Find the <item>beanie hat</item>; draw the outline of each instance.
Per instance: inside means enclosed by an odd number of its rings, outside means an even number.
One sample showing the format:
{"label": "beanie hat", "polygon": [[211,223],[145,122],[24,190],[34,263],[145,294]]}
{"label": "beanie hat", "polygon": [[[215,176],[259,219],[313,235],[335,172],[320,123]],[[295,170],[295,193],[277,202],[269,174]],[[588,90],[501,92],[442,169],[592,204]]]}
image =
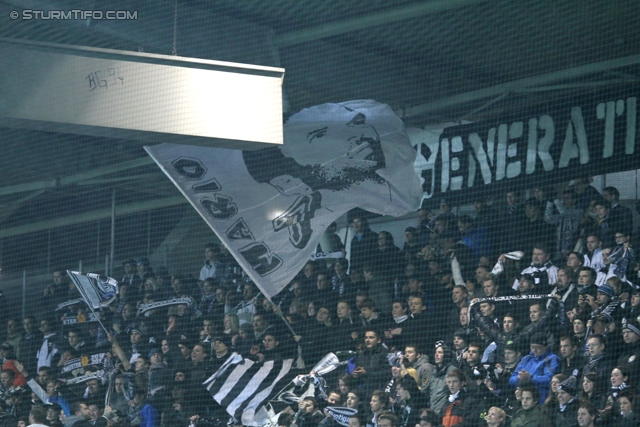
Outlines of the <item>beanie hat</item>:
{"label": "beanie hat", "polygon": [[613,287],[607,284],[604,284],[597,289],[597,292],[601,292],[609,296],[609,297],[613,297],[615,294]]}
{"label": "beanie hat", "polygon": [[574,376],[570,376],[558,386],[558,390],[562,390],[573,396],[575,396],[576,395],[578,391],[576,378]]}
{"label": "beanie hat", "polygon": [[508,341],[506,345],[504,346],[504,350],[510,350],[515,352],[519,352],[520,350],[516,344],[511,341]]}
{"label": "beanie hat", "polygon": [[224,344],[227,348],[231,348],[232,346],[232,342],[231,337],[227,334],[221,334],[215,337],[211,340],[213,344],[215,341],[219,341]]}
{"label": "beanie hat", "polygon": [[533,334],[530,340],[530,344],[533,345],[542,345],[547,346],[547,339],[545,334],[541,332],[535,332],[537,333]]}
{"label": "beanie hat", "polygon": [[626,329],[630,330],[636,334],[636,335],[640,336],[640,326],[637,320],[635,319],[624,319],[623,322],[622,328],[623,332]]}
{"label": "beanie hat", "polygon": [[613,323],[614,321],[610,314],[604,313],[600,313],[592,318],[592,320],[596,321],[600,321],[606,323]]}
{"label": "beanie hat", "polygon": [[131,329],[131,334],[136,333],[140,334],[143,338],[146,338],[146,331],[143,327],[139,326],[137,326]]}

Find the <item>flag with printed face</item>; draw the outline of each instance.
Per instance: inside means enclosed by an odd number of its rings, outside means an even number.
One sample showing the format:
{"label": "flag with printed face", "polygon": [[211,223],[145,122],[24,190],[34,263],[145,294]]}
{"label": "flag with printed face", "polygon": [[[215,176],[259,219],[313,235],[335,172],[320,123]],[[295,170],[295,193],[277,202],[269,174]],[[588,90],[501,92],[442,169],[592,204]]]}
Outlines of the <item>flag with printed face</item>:
{"label": "flag with printed face", "polygon": [[104,277],[94,273],[83,274],[79,272],[71,271],[66,271],[69,276],[87,305],[94,309],[105,307],[115,300],[118,293],[118,283],[115,279],[108,277]]}
{"label": "flag with printed face", "polygon": [[241,421],[243,425],[256,426],[260,425],[256,414],[267,402],[271,395],[290,380],[289,373],[293,364],[293,359],[273,360],[259,363],[243,358],[238,353],[233,353],[215,374],[203,383],[215,401],[225,408],[229,415]]}
{"label": "flag with printed face", "polygon": [[416,155],[402,123],[389,106],[368,99],[337,104],[325,104],[306,109],[290,117],[284,126],[284,145],[255,151],[241,151],[207,147],[165,144],[144,148],[205,220],[250,277],[266,296],[272,297],[288,284],[310,258],[327,227],[343,214],[356,207],[378,214],[400,216],[417,209],[422,199],[422,188],[412,166]]}

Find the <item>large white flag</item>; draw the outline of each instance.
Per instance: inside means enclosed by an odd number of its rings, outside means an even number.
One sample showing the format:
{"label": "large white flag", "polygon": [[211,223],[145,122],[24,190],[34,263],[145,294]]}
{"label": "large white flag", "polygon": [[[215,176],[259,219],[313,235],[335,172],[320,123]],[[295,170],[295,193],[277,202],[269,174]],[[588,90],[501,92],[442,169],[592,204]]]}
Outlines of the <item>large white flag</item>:
{"label": "large white flag", "polygon": [[280,147],[273,147],[251,152],[206,147],[165,144],[145,148],[151,156],[205,220],[264,294],[272,298],[289,283],[309,259],[326,228],[341,215],[356,207],[380,214],[399,216],[418,209],[422,196],[422,188],[412,166],[416,155],[402,123],[389,106],[368,99],[335,104],[326,104],[306,109],[292,116],[284,125],[284,144]]}

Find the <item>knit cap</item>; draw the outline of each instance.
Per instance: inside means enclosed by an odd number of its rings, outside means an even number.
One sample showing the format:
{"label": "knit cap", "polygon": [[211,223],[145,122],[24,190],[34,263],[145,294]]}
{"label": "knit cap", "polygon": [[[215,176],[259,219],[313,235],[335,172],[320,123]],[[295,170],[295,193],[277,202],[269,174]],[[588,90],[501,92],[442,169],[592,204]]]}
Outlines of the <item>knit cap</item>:
{"label": "knit cap", "polygon": [[578,390],[577,385],[577,381],[575,377],[574,376],[570,376],[558,386],[558,390],[562,390],[573,396],[577,394]]}

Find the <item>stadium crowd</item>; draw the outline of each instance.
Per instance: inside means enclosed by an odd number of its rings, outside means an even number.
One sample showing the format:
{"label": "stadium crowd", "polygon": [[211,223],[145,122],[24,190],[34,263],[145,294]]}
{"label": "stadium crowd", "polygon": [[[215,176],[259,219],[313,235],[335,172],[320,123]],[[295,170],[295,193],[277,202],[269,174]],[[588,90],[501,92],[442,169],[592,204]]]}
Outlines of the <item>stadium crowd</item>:
{"label": "stadium crowd", "polygon": [[[116,302],[94,313],[88,309],[64,269],[57,269],[33,306],[34,312],[23,319],[9,319],[0,342],[0,426],[186,426],[192,423],[225,425],[230,417],[202,384],[235,352],[258,363],[293,358],[295,373],[305,379],[311,368],[329,352],[347,354],[344,365],[325,376],[314,394],[282,408],[277,425],[299,427],[333,427],[341,424],[327,407],[350,407],[349,427],[526,426],[640,426],[640,298],[638,265],[634,250],[639,244],[630,209],[619,204],[619,190],[608,186],[601,194],[584,179],[578,179],[560,194],[542,187],[533,188],[522,203],[519,192],[506,192],[506,205],[496,208],[483,196],[472,202],[476,214],[455,216],[445,200],[435,214],[425,207],[420,209],[416,226],[406,228],[401,249],[388,231],[372,232],[364,214],[353,215],[350,258],[326,258],[307,262],[297,278],[270,301],[248,280],[223,246],[209,243],[205,249],[206,261],[198,276],[156,274],[146,258],[125,261]],[[325,237],[333,252],[345,251],[332,226]]]}

